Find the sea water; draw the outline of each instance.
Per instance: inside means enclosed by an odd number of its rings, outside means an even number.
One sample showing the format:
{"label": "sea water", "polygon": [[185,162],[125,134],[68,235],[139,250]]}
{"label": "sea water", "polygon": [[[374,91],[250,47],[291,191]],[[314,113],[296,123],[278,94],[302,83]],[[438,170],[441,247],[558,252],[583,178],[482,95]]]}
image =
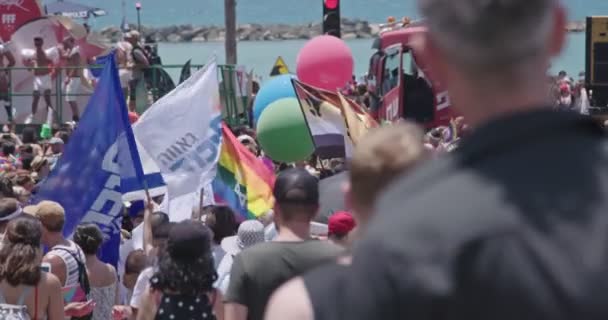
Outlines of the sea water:
{"label": "sea water", "polygon": [[[208,25],[223,25],[224,17],[223,0],[139,0],[143,6],[140,15],[142,24],[156,26],[179,24]],[[322,0],[238,0],[237,5],[237,23],[249,23],[270,24],[275,23],[298,24],[321,21],[322,11]],[[295,68],[295,61],[299,50],[305,41],[296,40],[292,41],[258,42],[238,42],[238,63],[246,66],[260,76],[267,77],[277,56],[282,56],[293,72]],[[384,22],[388,16],[400,17],[405,16],[417,18],[416,0],[341,0],[341,12],[343,17],[358,18],[373,22]],[[215,54],[221,64],[224,59],[224,45],[220,42],[215,43],[200,43],[160,44],[159,49],[164,64],[182,64],[190,58],[193,63],[200,64],[204,63]],[[123,15],[123,1],[127,20],[131,23],[137,23],[135,4],[136,0],[114,0],[110,1],[90,0],[78,0],[82,3],[100,7],[108,11],[109,15],[90,21],[96,29],[109,25],[119,25]],[[581,34],[571,34],[565,52],[553,62],[551,72],[565,70],[570,74],[577,74],[584,69],[585,35]],[[562,0],[569,12],[569,21],[579,21],[590,15],[608,15],[608,0]],[[346,41],[352,50],[355,62],[355,75],[363,75],[367,70],[371,51],[371,38]],[[172,75],[178,74],[180,70],[171,70]]]}
{"label": "sea water", "polygon": [[[137,13],[135,9],[135,3],[140,2],[142,8],[140,12],[142,24],[147,25],[160,26],[176,24],[211,25],[224,25],[224,0],[113,0],[79,0],[74,2],[100,7],[108,12],[108,16],[99,18],[93,22],[96,26],[119,25],[123,14],[122,4],[124,1],[127,20],[131,23],[137,23]],[[313,22],[320,22],[322,18],[322,0],[238,0],[236,10],[238,23],[258,23],[263,24],[274,23],[297,24]],[[341,13],[343,17],[364,19],[373,22],[384,22],[389,15],[398,18],[408,16],[417,19],[416,0],[341,0]],[[570,20],[580,20],[589,15],[608,15],[608,0],[561,0],[569,10]],[[44,0],[45,4],[57,0]]]}
{"label": "sea water", "polygon": [[[298,52],[305,42],[301,40],[292,40],[288,41],[264,41],[238,42],[238,64],[246,66],[248,71],[253,69],[254,73],[263,80],[268,78],[275,59],[279,55],[283,58],[291,71],[295,74],[295,63]],[[224,44],[220,42],[210,42],[208,43],[182,43],[178,44],[166,43],[159,44],[159,50],[163,64],[174,64],[181,65],[191,58],[193,64],[203,64],[214,55],[219,63],[224,63]],[[585,35],[581,34],[571,34],[568,38],[568,43],[562,55],[554,60],[550,71],[555,74],[563,69],[576,78],[580,71],[584,71]],[[355,63],[355,75],[361,76],[368,71],[370,56],[374,52],[371,48],[373,39],[358,39],[345,41],[352,51]],[[179,73],[179,68],[167,70],[175,79]]]}

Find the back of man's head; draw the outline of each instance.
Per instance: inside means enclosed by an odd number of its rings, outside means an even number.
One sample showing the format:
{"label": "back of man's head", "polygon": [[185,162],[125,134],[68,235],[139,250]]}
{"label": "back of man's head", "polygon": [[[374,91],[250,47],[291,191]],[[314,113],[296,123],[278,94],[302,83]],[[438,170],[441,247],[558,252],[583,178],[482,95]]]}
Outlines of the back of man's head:
{"label": "back of man's head", "polygon": [[152,235],[154,239],[162,240],[168,238],[168,232],[169,228],[168,227],[170,223],[168,215],[166,213],[158,211],[159,212],[153,212],[150,218],[151,229],[152,231]]}
{"label": "back of man's head", "polygon": [[125,262],[125,274],[131,274],[138,275],[147,267],[148,263],[148,259],[143,250],[135,250],[130,252]]}
{"label": "back of man's head", "polygon": [[419,0],[420,8],[429,28],[429,36],[435,47],[439,48],[443,58],[474,76],[488,76],[525,68],[538,62],[548,63],[550,58],[561,50],[565,30],[557,30],[565,27],[565,15],[557,0]]}
{"label": "back of man's head", "polygon": [[276,203],[275,215],[280,216],[281,222],[287,222],[295,220],[309,222],[314,218],[318,211],[319,205],[319,182],[317,178],[313,176],[305,169],[293,168],[284,171],[280,173],[275,182],[273,193]]}
{"label": "back of man's head", "polygon": [[58,202],[46,201],[42,201],[35,206],[35,216],[39,219],[43,226],[48,232],[55,233],[62,233],[65,221],[65,210]]}
{"label": "back of man's head", "polygon": [[402,122],[391,126],[381,127],[373,130],[358,143],[353,153],[350,168],[350,202],[358,218],[368,219],[366,215],[373,208],[377,198],[387,186],[402,174],[412,168],[428,155],[423,143],[424,137],[422,130],[415,124],[407,122]]}

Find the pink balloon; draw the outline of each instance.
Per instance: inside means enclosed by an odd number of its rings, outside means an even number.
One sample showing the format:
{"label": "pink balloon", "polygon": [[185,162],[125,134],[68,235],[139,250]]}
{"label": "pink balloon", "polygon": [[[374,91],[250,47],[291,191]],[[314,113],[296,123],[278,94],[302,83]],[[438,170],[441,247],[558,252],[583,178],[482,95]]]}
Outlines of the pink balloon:
{"label": "pink balloon", "polygon": [[310,85],[330,91],[335,91],[345,86],[351,79],[354,68],[354,63],[352,53],[350,49],[345,42],[336,37],[327,35],[321,35],[309,40],[300,51],[297,58],[297,76],[301,81]]}

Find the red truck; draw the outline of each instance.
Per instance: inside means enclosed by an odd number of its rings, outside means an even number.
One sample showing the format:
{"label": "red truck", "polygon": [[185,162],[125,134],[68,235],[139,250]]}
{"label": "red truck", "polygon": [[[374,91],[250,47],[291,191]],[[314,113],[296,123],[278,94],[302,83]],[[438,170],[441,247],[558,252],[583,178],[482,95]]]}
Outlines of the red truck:
{"label": "red truck", "polygon": [[422,23],[411,23],[407,22],[391,23],[387,25],[381,25],[382,30],[371,47],[377,51],[371,56],[369,71],[367,77],[368,91],[372,94],[370,109],[379,122],[393,122],[402,119],[412,120],[430,129],[438,126],[447,125],[454,115],[449,96],[445,87],[435,79],[424,62],[424,57],[410,46],[411,41],[417,36],[428,31]]}

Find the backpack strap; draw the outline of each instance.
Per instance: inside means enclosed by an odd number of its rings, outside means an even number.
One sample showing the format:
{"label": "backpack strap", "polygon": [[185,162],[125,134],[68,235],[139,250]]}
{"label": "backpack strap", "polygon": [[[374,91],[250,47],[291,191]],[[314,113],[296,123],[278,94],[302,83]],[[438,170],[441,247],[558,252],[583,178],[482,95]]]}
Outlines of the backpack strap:
{"label": "backpack strap", "polygon": [[57,247],[52,250],[61,250],[66,252],[72,256],[77,263],[78,269],[78,273],[79,283],[87,296],[87,298],[90,292],[90,285],[88,277],[86,271],[86,267],[82,261],[80,260],[78,256],[71,251],[65,248],[61,247]]}
{"label": "backpack strap", "polygon": [[0,304],[6,304],[6,301],[2,293],[2,290],[0,290]]}

